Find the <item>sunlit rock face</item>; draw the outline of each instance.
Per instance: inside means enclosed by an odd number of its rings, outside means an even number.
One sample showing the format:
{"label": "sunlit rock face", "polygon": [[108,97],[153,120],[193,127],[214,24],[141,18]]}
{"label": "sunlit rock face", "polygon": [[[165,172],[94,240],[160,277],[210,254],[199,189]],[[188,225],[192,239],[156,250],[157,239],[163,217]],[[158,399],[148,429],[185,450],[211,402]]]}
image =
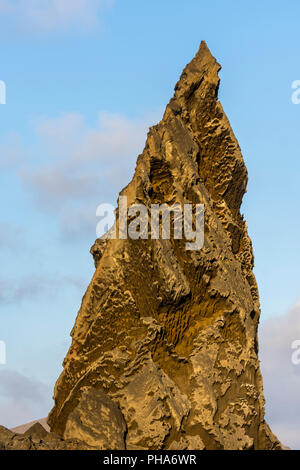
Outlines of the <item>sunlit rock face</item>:
{"label": "sunlit rock face", "polygon": [[[143,204],[150,209],[152,204],[203,204],[205,212],[204,246],[198,250],[187,250],[184,239],[98,239],[91,250],[95,260],[96,271],[84,297],[72,333],[72,344],[64,362],[64,369],[55,387],[55,405],[49,416],[48,422],[52,431],[64,437],[82,440],[86,431],[91,446],[103,448],[103,442],[112,442],[114,447],[130,449],[274,449],[282,447],[264,420],[264,397],[258,358],[257,328],[260,314],[259,297],[253,270],[253,254],[246,224],[240,212],[240,207],[247,183],[247,172],[239,146],[218,97],[220,67],[203,41],[196,56],[185,68],[160,123],[150,128],[143,153],[138,157],[135,173],[131,182],[119,195],[127,197],[128,205]],[[87,400],[90,389],[93,397],[98,390],[107,397],[108,414],[112,409],[120,429],[99,424],[99,414],[103,413],[103,400],[98,406],[94,399],[90,409]],[[115,226],[119,227],[119,214],[117,210]]]}

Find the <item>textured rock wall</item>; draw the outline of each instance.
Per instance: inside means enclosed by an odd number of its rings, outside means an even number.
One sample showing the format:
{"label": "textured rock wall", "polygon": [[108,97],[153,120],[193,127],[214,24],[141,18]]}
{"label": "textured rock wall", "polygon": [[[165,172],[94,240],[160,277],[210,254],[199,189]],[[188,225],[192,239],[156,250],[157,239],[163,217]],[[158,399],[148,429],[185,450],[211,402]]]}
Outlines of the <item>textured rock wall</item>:
{"label": "textured rock wall", "polygon": [[[84,397],[88,390],[100,391],[114,404],[120,413],[118,418],[126,427],[124,446],[129,449],[275,449],[281,446],[264,421],[264,398],[258,358],[257,328],[260,312],[258,291],[253,271],[253,253],[245,222],[239,210],[247,183],[247,173],[240,149],[218,97],[220,66],[202,41],[199,51],[183,72],[160,123],[149,130],[144,152],[138,157],[134,178],[120,194],[128,197],[128,204],[143,203],[149,208],[154,203],[205,204],[205,244],[200,251],[186,251],[185,240],[97,240],[91,251],[95,259],[96,271],[84,297],[72,333],[72,344],[64,362],[64,369],[55,387],[55,405],[47,420],[53,432],[64,436],[81,439],[84,433],[74,416],[86,416]],[[98,448],[104,448],[107,437],[99,436]],[[97,429],[91,413],[88,418],[91,429]],[[118,439],[121,430],[112,445],[123,447]]]}

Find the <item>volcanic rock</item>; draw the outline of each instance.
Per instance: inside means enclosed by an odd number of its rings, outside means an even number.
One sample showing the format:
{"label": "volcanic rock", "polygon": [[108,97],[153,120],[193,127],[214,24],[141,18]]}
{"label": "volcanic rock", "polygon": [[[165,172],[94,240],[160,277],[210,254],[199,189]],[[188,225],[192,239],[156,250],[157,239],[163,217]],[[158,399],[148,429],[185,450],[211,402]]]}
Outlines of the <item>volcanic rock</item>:
{"label": "volcanic rock", "polygon": [[[218,97],[220,67],[203,41],[196,56],[185,68],[160,123],[150,128],[143,153],[139,156],[132,181],[121,191],[120,196],[127,197],[128,205],[143,204],[150,210],[152,204],[203,204],[205,213],[204,247],[198,250],[186,250],[186,239],[168,239],[98,239],[92,249],[95,261],[96,271],[84,297],[72,333],[72,344],[64,362],[64,369],[55,387],[55,405],[49,416],[48,423],[52,431],[61,436],[86,440],[93,445],[133,449],[280,449],[281,445],[265,422],[262,377],[259,369],[257,330],[260,314],[259,295],[253,271],[254,258],[245,220],[239,211],[247,183],[247,172],[239,146]],[[114,425],[105,420],[101,424],[102,408],[92,398],[89,410],[88,390],[97,390],[107,397],[108,412],[113,414]],[[120,213],[116,211],[116,225],[119,229]],[[126,424],[125,442],[121,439]]]}
{"label": "volcanic rock", "polygon": [[48,433],[41,425],[37,424],[24,433],[19,434],[0,426],[0,450],[93,450],[96,448],[89,447],[86,443],[78,441],[77,439],[63,439],[59,436],[52,433]]}
{"label": "volcanic rock", "polygon": [[109,449],[114,450],[121,450],[125,449],[125,440],[126,424],[119,408],[109,397],[99,390],[88,388],[81,396],[79,403],[69,416],[67,422],[64,434],[64,437],[70,439],[79,439],[92,447],[103,450]]}

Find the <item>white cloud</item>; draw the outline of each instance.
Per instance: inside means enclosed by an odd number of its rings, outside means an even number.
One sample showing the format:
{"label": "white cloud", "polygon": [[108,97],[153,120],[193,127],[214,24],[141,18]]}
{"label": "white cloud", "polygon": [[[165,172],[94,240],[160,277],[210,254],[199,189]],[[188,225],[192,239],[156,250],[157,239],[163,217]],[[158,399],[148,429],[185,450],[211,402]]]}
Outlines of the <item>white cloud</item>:
{"label": "white cloud", "polygon": [[260,358],[262,362],[262,369],[267,407],[267,419],[273,431],[284,444],[294,449],[300,449],[300,424],[299,420],[300,412],[300,404],[299,400],[300,388],[300,365],[297,366],[292,364],[292,354],[294,351],[291,346],[294,341],[300,339],[300,302],[297,302],[286,314],[278,317],[273,317],[265,321],[261,324],[259,333],[260,341]]}
{"label": "white cloud", "polygon": [[33,193],[37,204],[44,211],[51,212],[60,224],[63,236],[69,240],[89,232],[92,238],[96,235],[95,230],[97,220],[95,214],[97,205],[104,202],[116,203],[119,191],[128,184],[134,172],[137,156],[143,149],[149,125],[158,120],[158,115],[150,115],[137,119],[131,119],[122,115],[104,112],[100,112],[95,127],[88,126],[83,116],[79,114],[66,114],[58,118],[42,118],[36,125],[35,129],[37,140],[37,157],[20,169],[20,178]]}
{"label": "white cloud", "polygon": [[100,11],[104,8],[110,7],[113,3],[113,0],[0,0],[0,13],[12,20],[15,24],[23,29],[28,30],[34,29],[43,32],[66,30],[74,27],[83,30],[88,30],[96,26],[99,20]]}
{"label": "white cloud", "polygon": [[65,114],[58,118],[44,118],[39,121],[36,126],[37,135],[44,140],[50,148],[52,152],[55,151],[58,157],[62,157],[66,160],[71,160],[78,163],[83,162],[87,164],[94,160],[111,165],[112,158],[117,163],[121,161],[121,157],[125,155],[128,157],[137,150],[137,144],[140,149],[146,139],[146,132],[149,126],[157,116],[148,115],[139,119],[132,119],[117,113],[99,112],[97,122],[94,128],[89,128],[82,115],[73,113]]}

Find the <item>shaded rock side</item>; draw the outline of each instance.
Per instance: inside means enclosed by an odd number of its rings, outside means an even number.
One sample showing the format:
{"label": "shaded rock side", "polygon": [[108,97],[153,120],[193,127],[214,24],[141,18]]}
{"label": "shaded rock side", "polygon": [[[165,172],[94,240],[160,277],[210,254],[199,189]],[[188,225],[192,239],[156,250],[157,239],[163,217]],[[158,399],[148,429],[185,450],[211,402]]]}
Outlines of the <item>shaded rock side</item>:
{"label": "shaded rock side", "polygon": [[79,439],[92,447],[102,450],[110,449],[113,450],[125,450],[125,440],[126,424],[119,408],[109,397],[99,390],[88,388],[82,394],[79,403],[69,416],[64,433],[64,437],[68,439]]}
{"label": "shaded rock side", "polygon": [[[260,311],[258,290],[253,271],[253,253],[245,222],[240,212],[240,207],[247,183],[247,172],[239,146],[218,98],[220,67],[203,41],[195,57],[185,68],[160,123],[150,128],[143,153],[138,158],[132,182],[119,193],[128,198],[128,206],[140,202],[150,208],[151,204],[205,204],[205,246],[200,251],[186,251],[185,240],[112,240],[98,239],[91,250],[95,260],[96,271],[84,297],[72,333],[72,344],[64,361],[64,369],[55,387],[55,405],[47,420],[52,430],[61,436],[70,435],[81,438],[83,426],[73,426],[74,418],[86,390],[96,388],[112,400],[121,411],[127,426],[125,445],[127,449],[278,449],[281,445],[265,423],[262,379],[259,366],[257,333]],[[96,412],[91,429],[99,422]],[[92,419],[88,412],[85,421]]]}

